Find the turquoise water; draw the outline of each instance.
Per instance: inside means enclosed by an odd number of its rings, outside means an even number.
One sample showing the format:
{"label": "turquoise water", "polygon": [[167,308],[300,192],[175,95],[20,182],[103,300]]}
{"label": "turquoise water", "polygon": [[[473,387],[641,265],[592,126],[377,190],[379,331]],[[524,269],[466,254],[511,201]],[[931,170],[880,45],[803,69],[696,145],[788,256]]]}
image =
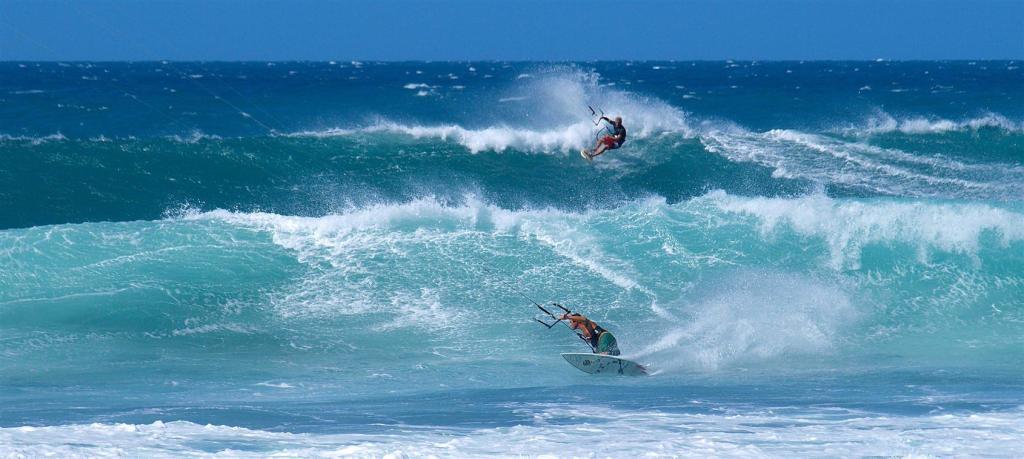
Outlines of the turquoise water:
{"label": "turquoise water", "polygon": [[[1016,62],[664,62],[549,64],[513,63],[0,63],[0,345],[0,448],[5,454],[108,455],[440,455],[444,456],[565,455],[786,456],[937,455],[1012,456],[1023,447],[1024,289],[1024,75]],[[542,302],[556,301],[584,312],[615,333],[624,355],[651,368],[650,378],[595,378],[571,368],[557,354],[586,350],[565,328],[542,328],[524,295]],[[631,136],[625,147],[586,163],[577,154],[595,138],[587,104],[623,118]]]}

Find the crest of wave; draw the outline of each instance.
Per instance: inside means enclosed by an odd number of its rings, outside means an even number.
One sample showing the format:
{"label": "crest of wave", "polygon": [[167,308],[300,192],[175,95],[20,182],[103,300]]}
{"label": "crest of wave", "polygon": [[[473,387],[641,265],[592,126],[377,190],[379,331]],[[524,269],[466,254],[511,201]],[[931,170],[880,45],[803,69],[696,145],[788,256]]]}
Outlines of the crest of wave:
{"label": "crest of wave", "polygon": [[884,148],[864,142],[852,142],[830,136],[785,129],[776,129],[759,133],[733,127],[729,129],[708,130],[701,133],[701,141],[709,152],[719,154],[732,161],[756,163],[771,168],[774,177],[809,180],[821,184],[833,184],[865,190],[884,195],[930,197],[964,197],[1005,200],[1019,196],[1024,182],[1020,167],[1010,164],[986,164],[966,162],[938,156],[917,155],[893,148]]}
{"label": "crest of wave", "polygon": [[[593,147],[599,128],[595,126],[588,105],[603,111],[610,117],[621,116],[628,131],[630,140],[642,139],[665,134],[680,134],[691,138],[696,134],[688,122],[686,113],[656,98],[646,97],[616,89],[611,84],[603,83],[598,73],[572,67],[560,66],[545,69],[530,77],[517,79],[509,89],[493,93],[495,103],[482,110],[493,111],[480,118],[489,119],[500,118],[508,121],[486,126],[465,126],[454,123],[429,125],[402,123],[381,119],[368,126],[356,129],[335,128],[318,131],[307,131],[291,134],[296,136],[325,137],[388,133],[404,135],[419,139],[430,138],[456,142],[473,152],[516,150],[545,153],[560,151],[564,152]],[[513,106],[502,104],[500,100],[515,100],[519,102]]]}
{"label": "crest of wave", "polygon": [[818,194],[795,199],[769,198],[741,198],[714,191],[706,197],[720,210],[755,217],[763,237],[769,237],[784,227],[804,236],[820,238],[827,244],[830,255],[828,263],[833,269],[860,269],[863,248],[875,244],[902,244],[916,248],[922,262],[926,262],[930,252],[956,253],[967,256],[976,264],[982,263],[978,255],[981,249],[983,234],[988,233],[998,236],[998,244],[1005,248],[1013,242],[1024,240],[1024,216],[1014,210],[981,203],[939,203],[881,200],[867,201],[837,200]]}
{"label": "crest of wave", "polygon": [[881,110],[877,110],[875,114],[867,119],[862,125],[843,128],[839,131],[844,135],[866,136],[896,132],[907,134],[940,134],[948,132],[971,131],[977,131],[986,128],[1018,133],[1024,131],[1024,122],[1016,122],[999,113],[989,112],[976,117],[957,120],[953,120],[932,116],[916,116],[901,118],[897,118]]}
{"label": "crest of wave", "polygon": [[[463,253],[485,250],[493,237],[516,231],[530,221],[564,217],[568,214],[555,210],[511,211],[488,205],[469,195],[462,204],[449,205],[430,196],[405,203],[384,203],[353,209],[340,214],[317,217],[288,216],[262,212],[247,213],[221,210],[199,213],[192,211],[181,212],[182,217],[191,220],[212,220],[267,232],[275,244],[293,251],[296,260],[310,268],[296,284],[277,293],[273,300],[276,310],[284,317],[330,317],[399,311],[404,318],[415,317],[420,320],[405,323],[431,324],[434,329],[452,329],[456,323],[468,323],[459,310],[453,310],[442,299],[444,289],[452,290],[461,281],[451,276],[449,269],[474,271],[472,264],[459,258],[449,258],[448,252]],[[381,270],[383,266],[393,262],[411,268],[399,273]],[[388,330],[405,325],[400,322],[377,323],[376,330]]]}

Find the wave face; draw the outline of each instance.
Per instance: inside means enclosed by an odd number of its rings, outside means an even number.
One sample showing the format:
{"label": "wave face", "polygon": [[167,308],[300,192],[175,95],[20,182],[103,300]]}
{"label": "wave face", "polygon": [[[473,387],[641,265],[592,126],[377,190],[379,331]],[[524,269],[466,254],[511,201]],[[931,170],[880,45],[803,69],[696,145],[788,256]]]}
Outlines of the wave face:
{"label": "wave face", "polygon": [[[4,172],[0,178],[0,228],[94,221],[154,220],[177,206],[272,211],[283,215],[321,216],[368,204],[409,202],[429,195],[456,203],[468,193],[505,208],[556,207],[565,210],[616,205],[650,196],[661,196],[674,203],[717,189],[741,195],[788,196],[822,190],[835,197],[902,197],[1014,201],[1024,192],[1024,174],[1019,155],[1024,137],[1020,68],[1012,62],[874,63],[612,63],[595,65],[370,63],[218,64],[3,64],[0,146],[4,152]],[[630,145],[591,165],[574,161],[579,149],[592,146],[597,133],[587,105],[625,118]]]}
{"label": "wave face", "polygon": [[[1022,74],[1014,62],[633,63],[559,65],[486,63],[0,64],[0,153],[0,455],[274,455],[588,455],[595,446],[613,457],[648,448],[676,456],[886,455],[1009,454],[1020,450],[1024,355],[1024,192]],[[556,354],[586,350],[565,328],[542,328],[531,300],[561,303],[584,312],[614,332],[625,355],[649,366],[651,378],[592,378],[567,366]],[[626,146],[587,163],[577,155],[596,135],[587,104],[624,118],[630,136]]]}

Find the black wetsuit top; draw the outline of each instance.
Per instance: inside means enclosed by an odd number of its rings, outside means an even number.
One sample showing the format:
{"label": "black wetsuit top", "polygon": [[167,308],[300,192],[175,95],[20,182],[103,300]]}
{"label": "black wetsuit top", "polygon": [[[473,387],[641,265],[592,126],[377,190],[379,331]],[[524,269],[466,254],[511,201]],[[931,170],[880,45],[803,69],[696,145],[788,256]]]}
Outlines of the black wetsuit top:
{"label": "black wetsuit top", "polygon": [[592,348],[596,350],[598,347],[600,335],[607,331],[592,321],[588,321],[585,326],[590,333],[590,338],[583,337],[588,341]]}
{"label": "black wetsuit top", "polygon": [[621,140],[617,141],[617,147],[621,147],[625,143],[626,139],[626,130],[623,125],[617,126],[612,125],[613,131],[613,137],[617,137],[621,136]]}

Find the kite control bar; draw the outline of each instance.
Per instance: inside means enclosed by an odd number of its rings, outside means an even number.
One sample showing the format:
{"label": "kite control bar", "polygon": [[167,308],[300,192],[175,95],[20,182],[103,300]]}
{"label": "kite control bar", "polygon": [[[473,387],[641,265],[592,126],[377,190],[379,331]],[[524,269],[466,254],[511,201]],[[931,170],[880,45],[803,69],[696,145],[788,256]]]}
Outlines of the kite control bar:
{"label": "kite control bar", "polygon": [[[595,126],[599,126],[600,124],[600,117],[605,117],[605,114],[602,109],[598,108],[598,111],[600,111],[600,116],[597,120],[592,120],[592,121]],[[594,117],[598,116],[597,111],[596,113],[594,109],[592,106],[588,105],[588,107],[592,115],[592,117]]]}
{"label": "kite control bar", "polygon": [[[555,322],[547,323],[539,319],[535,318],[535,320],[543,324],[549,329],[553,328],[558,323],[562,323],[572,330],[575,334],[596,352],[589,339],[588,339],[581,334],[576,332],[571,326],[563,321],[561,317],[555,315],[550,311],[539,304],[535,304],[539,309],[556,321]],[[571,314],[572,311],[557,303],[552,303],[552,305],[557,307],[562,310],[567,314]]]}
{"label": "kite control bar", "polygon": [[[538,308],[553,319],[556,321],[549,324],[549,323],[543,321],[535,318],[535,320],[543,324],[549,329],[553,327],[558,323],[564,323],[560,317],[556,316],[550,311],[539,304],[535,304]],[[551,304],[561,309],[567,314],[572,312],[556,302]]]}
{"label": "kite control bar", "polygon": [[[599,107],[596,112],[593,107],[589,105],[587,105],[593,117],[598,117],[596,120],[592,118],[592,122],[595,126],[602,127],[595,134],[595,141],[600,139],[603,133],[608,133],[605,135],[610,135],[614,136],[614,133],[610,130],[608,126],[601,126],[601,119],[605,117],[605,112]],[[598,115],[598,111],[600,112],[600,116]]]}

